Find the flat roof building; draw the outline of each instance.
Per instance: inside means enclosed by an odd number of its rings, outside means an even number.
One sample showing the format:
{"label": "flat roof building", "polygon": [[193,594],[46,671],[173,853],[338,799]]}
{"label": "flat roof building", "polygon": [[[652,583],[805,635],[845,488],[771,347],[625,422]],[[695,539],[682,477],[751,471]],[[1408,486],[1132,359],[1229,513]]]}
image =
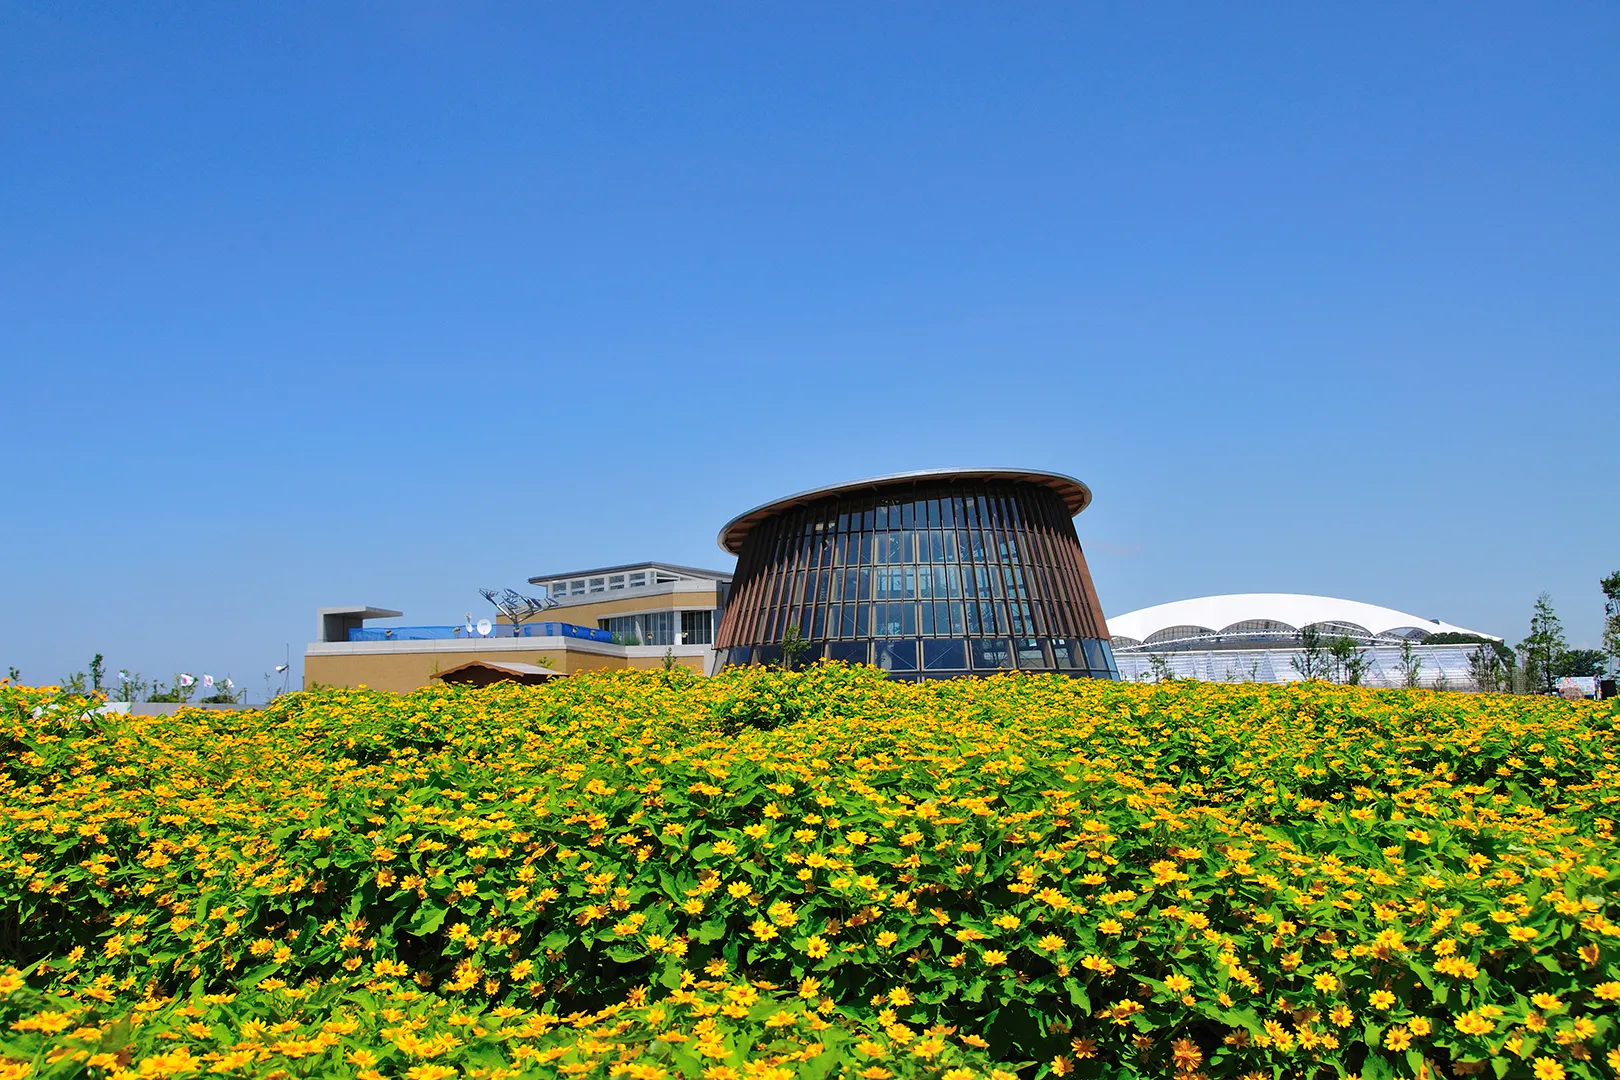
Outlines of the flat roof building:
{"label": "flat roof building", "polygon": [[720,531],[719,544],[739,560],[715,644],[727,665],[780,662],[785,642],[803,640],[803,661],[826,659],[873,664],[898,677],[917,679],[1022,670],[1117,679],[1106,625],[1072,520],[1091,502],[1091,491],[1075,478],[1041,471],[1009,469],[947,469],[905,473],[820,488],[779,499],[737,516]]}

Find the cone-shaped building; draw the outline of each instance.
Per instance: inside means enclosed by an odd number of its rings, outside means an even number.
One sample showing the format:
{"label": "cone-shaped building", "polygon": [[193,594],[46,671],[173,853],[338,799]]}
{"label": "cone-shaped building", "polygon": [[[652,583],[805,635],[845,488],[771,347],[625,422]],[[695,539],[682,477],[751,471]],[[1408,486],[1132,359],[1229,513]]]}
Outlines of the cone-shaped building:
{"label": "cone-shaped building", "polygon": [[1092,500],[1088,487],[1069,476],[1027,470],[967,469],[907,473],[818,489],[768,503],[734,519],[720,532],[720,547],[738,556],[731,594],[715,641],[727,664],[769,663],[781,658],[784,639],[796,636],[809,644],[801,660],[829,659],[876,664],[898,677],[923,678],[984,674],[1013,669],[1117,679],[1109,634],[1072,520]]}

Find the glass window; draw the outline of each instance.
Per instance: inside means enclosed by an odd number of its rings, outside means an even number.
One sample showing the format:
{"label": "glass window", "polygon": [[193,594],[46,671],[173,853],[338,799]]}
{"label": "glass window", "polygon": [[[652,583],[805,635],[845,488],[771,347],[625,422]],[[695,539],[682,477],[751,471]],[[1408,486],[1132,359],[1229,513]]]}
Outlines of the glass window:
{"label": "glass window", "polygon": [[973,668],[977,670],[998,670],[1011,669],[1013,665],[1012,653],[1007,639],[977,639],[969,642],[969,650]]}
{"label": "glass window", "polygon": [[608,588],[611,590],[623,590],[626,586],[626,576],[622,574],[617,575],[612,575],[608,577]]}
{"label": "glass window", "polygon": [[636,572],[628,575],[628,585],[632,588],[645,586],[647,576],[645,572]]}
{"label": "glass window", "polygon": [[862,568],[859,572],[857,599],[864,601],[872,598],[872,578],[875,573],[881,573]]}
{"label": "glass window", "polygon": [[966,627],[965,632],[970,635],[976,635],[981,632],[978,615],[978,608],[976,604],[970,602],[964,605],[965,609]]}
{"label": "glass window", "polygon": [[826,652],[827,659],[849,663],[865,664],[870,662],[869,653],[869,643],[864,641],[829,642]]}
{"label": "glass window", "polygon": [[1094,671],[1101,673],[1109,670],[1109,662],[1103,651],[1103,643],[1095,639],[1087,639],[1083,641],[1087,662],[1087,666]]}
{"label": "glass window", "polygon": [[768,645],[754,648],[754,662],[764,665],[780,664],[782,654],[780,646]]}
{"label": "glass window", "polygon": [[[917,604],[908,601],[900,604],[901,615],[900,634],[907,637],[915,636],[918,632],[917,623]],[[895,606],[891,603],[891,609]]]}
{"label": "glass window", "polygon": [[915,504],[911,502],[906,502],[901,505],[901,528],[908,530],[912,529],[916,523]]}
{"label": "glass window", "polygon": [[644,644],[666,646],[675,644],[676,611],[664,611],[647,613],[641,616],[644,628]]}
{"label": "glass window", "polygon": [[1087,665],[1078,642],[1072,639],[1056,638],[1051,641],[1051,645],[1056,667],[1060,670],[1085,670]]}
{"label": "glass window", "polygon": [[589,592],[594,593],[606,591],[605,578],[601,577],[589,578]]}
{"label": "glass window", "polygon": [[598,619],[598,628],[606,631],[613,635],[616,643],[632,645],[641,644],[641,631],[637,616],[618,616]]}
{"label": "glass window", "polygon": [[[841,619],[840,636],[847,638],[856,636],[856,614],[858,605],[851,603],[843,606]],[[863,604],[858,606],[864,608]]]}
{"label": "glass window", "polygon": [[887,533],[887,562],[893,564],[909,563],[914,561],[913,547],[913,534],[909,531],[901,531]]}
{"label": "glass window", "polygon": [[854,636],[863,638],[869,635],[869,614],[871,605],[864,603],[856,604],[856,619]]}
{"label": "glass window", "polygon": [[727,663],[736,666],[746,666],[753,662],[753,650],[750,646],[731,648],[728,654]]}
{"label": "glass window", "polygon": [[949,604],[951,634],[960,636],[967,633],[964,615],[963,604],[958,601],[954,601]]}
{"label": "glass window", "polygon": [[919,632],[923,636],[928,638],[935,634],[933,604],[925,601],[921,606],[920,613]]}
{"label": "glass window", "polygon": [[959,640],[936,640],[923,640],[922,649],[923,669],[928,671],[941,670],[964,670],[968,667],[965,643]]}
{"label": "glass window", "polygon": [[880,640],[873,643],[875,665],[884,671],[916,671],[918,666],[918,643],[913,640]]}
{"label": "glass window", "polygon": [[710,645],[713,640],[713,612],[708,610],[681,612],[681,630],[684,643],[690,645]]}
{"label": "glass window", "polygon": [[940,525],[941,521],[940,500],[936,498],[928,500],[927,504],[928,510],[928,519],[927,523],[930,528],[937,529]]}
{"label": "glass window", "polygon": [[1018,667],[1025,670],[1050,670],[1053,666],[1040,639],[1030,638],[1019,638],[1014,641],[1016,649]]}

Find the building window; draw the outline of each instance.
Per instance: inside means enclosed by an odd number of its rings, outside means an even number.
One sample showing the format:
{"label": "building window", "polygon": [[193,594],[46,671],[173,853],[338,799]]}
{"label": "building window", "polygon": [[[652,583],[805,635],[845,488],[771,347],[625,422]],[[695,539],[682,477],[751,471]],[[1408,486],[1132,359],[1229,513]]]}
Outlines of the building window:
{"label": "building window", "polygon": [[645,586],[647,579],[647,574],[644,572],[636,572],[628,574],[628,584],[630,588],[636,588]]}
{"label": "building window", "polygon": [[613,634],[615,642],[621,644],[641,644],[641,632],[637,616],[618,616],[598,619],[599,628]]}
{"label": "building window", "polygon": [[713,612],[708,610],[681,612],[681,629],[683,643],[689,645],[710,645],[713,640]]}
{"label": "building window", "polygon": [[589,591],[592,593],[602,592],[606,590],[605,581],[604,577],[594,577],[589,580]]}
{"label": "building window", "polygon": [[641,616],[644,628],[644,643],[650,645],[661,645],[666,646],[675,644],[675,612],[670,611],[648,613]]}
{"label": "building window", "polygon": [[607,577],[609,590],[621,590],[625,588],[625,575],[621,574]]}
{"label": "building window", "polygon": [[583,594],[586,590],[586,582],[582,579],[576,579],[571,582],[569,590],[573,595]]}

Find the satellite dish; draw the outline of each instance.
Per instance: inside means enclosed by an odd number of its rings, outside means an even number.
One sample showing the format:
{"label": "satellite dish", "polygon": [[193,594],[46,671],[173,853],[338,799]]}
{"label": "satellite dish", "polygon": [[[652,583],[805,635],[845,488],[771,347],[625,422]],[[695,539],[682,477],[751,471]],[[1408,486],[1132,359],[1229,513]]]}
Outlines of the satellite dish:
{"label": "satellite dish", "polygon": [[491,633],[492,625],[489,619],[482,618],[477,621],[476,627],[477,633],[481,636],[487,636]]}
{"label": "satellite dish", "polygon": [[274,669],[276,673],[284,673],[289,669],[290,665],[288,664],[284,664],[280,665],[276,665]]}

